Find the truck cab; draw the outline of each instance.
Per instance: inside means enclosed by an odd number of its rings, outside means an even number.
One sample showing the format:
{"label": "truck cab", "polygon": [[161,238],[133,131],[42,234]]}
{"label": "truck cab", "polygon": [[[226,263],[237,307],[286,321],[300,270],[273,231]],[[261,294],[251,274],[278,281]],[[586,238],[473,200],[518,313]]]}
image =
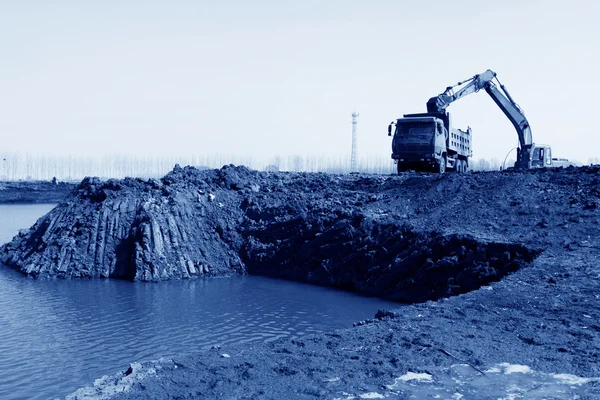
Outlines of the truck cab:
{"label": "truck cab", "polygon": [[447,133],[442,121],[434,117],[422,117],[418,118],[403,118],[396,120],[396,126],[392,142],[392,158],[397,161],[399,171],[411,169],[421,169],[425,166],[432,168],[436,161],[440,159],[445,148]]}

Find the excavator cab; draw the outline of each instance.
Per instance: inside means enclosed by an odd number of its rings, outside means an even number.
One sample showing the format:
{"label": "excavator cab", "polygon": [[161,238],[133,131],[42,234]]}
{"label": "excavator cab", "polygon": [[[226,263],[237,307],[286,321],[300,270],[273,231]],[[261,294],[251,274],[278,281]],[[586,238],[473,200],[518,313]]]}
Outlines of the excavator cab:
{"label": "excavator cab", "polygon": [[532,147],[531,168],[539,168],[552,167],[552,158],[551,147],[548,145],[535,145],[535,143]]}

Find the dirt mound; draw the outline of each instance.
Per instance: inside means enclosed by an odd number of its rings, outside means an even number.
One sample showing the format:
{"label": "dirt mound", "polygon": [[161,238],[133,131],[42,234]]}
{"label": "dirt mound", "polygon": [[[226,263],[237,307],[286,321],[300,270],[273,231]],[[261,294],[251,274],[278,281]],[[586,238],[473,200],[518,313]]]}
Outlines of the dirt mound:
{"label": "dirt mound", "polygon": [[589,223],[597,220],[599,169],[590,167],[543,171],[436,175],[408,173],[398,176],[258,172],[242,167],[226,166],[216,171],[177,166],[161,180],[132,179],[101,181],[96,178],[84,178],[66,201],[3,247],[0,253],[2,262],[32,276],[69,278],[96,277],[149,281],[245,273],[267,275],[337,287],[408,302],[428,300],[466,292],[498,279],[530,262],[540,250],[572,245],[587,236]]}
{"label": "dirt mound", "polygon": [[[95,178],[86,178],[74,190],[69,198],[41,219],[27,232],[21,233],[2,248],[2,262],[32,276],[70,278],[93,277],[154,281],[204,275],[220,275],[244,272],[237,253],[219,237],[236,222],[235,208],[236,196],[229,190],[219,189],[217,172],[212,170],[212,179],[203,180],[201,185],[194,185],[194,181],[185,179],[187,174],[202,173],[189,168],[185,171],[178,168],[160,181],[132,179],[101,181]],[[224,203],[231,205],[225,209]]]}

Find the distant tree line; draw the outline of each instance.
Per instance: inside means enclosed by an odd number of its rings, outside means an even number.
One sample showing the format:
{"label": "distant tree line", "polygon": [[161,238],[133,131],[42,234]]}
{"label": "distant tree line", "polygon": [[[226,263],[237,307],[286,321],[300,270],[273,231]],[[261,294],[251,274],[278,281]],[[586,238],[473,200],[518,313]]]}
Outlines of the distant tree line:
{"label": "distant tree line", "polygon": [[[162,177],[171,170],[175,164],[196,166],[202,168],[219,168],[226,164],[244,165],[250,168],[263,171],[325,172],[340,174],[354,172],[350,170],[350,155],[320,155],[316,154],[302,155],[274,156],[268,159],[261,159],[249,156],[218,154],[209,154],[189,156],[140,156],[108,155],[100,157],[36,155],[11,153],[0,154],[0,181],[35,180],[51,180],[55,178],[60,181],[78,181],[87,176],[97,176],[104,179],[110,178],[137,177],[146,179]],[[373,154],[358,157],[357,172],[365,173],[388,174],[395,173],[396,167],[388,155]],[[494,159],[476,159],[471,161],[471,170],[499,170],[503,165],[503,160]],[[504,168],[514,165],[514,159],[504,162]],[[592,158],[588,163],[599,164],[600,158]]]}

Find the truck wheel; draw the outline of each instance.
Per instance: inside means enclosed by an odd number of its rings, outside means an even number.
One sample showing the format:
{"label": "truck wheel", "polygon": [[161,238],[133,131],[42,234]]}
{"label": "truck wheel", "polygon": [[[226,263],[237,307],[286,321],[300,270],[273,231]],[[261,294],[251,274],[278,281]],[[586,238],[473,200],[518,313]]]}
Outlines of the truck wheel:
{"label": "truck wheel", "polygon": [[406,171],[405,165],[404,167],[402,164],[398,163],[397,166],[397,170],[398,174],[402,174],[401,173]]}
{"label": "truck wheel", "polygon": [[469,169],[468,165],[468,161],[466,160],[465,160],[463,162],[463,172],[467,173]]}
{"label": "truck wheel", "polygon": [[446,170],[446,167],[447,161],[445,153],[440,160],[436,165],[437,167],[437,171],[439,174],[443,174]]}

